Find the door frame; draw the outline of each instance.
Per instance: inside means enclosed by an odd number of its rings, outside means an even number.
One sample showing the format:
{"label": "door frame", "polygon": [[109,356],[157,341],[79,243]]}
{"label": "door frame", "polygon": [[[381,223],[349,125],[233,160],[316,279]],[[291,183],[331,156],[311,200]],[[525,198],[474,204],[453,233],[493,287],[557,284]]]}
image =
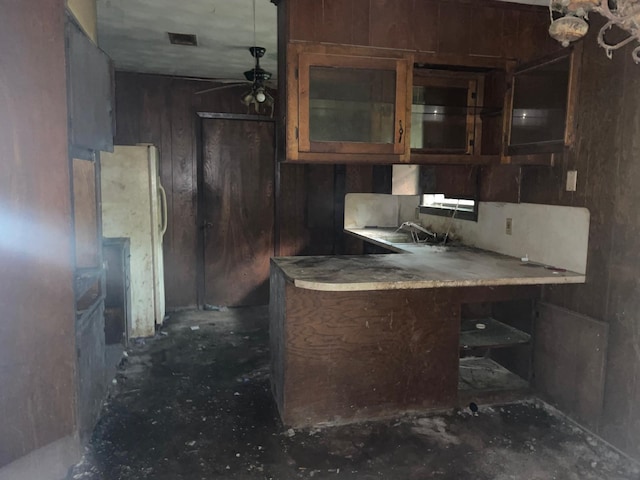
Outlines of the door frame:
{"label": "door frame", "polygon": [[[197,244],[196,267],[197,299],[198,310],[203,310],[205,302],[205,270],[204,265],[205,253],[204,230],[204,155],[203,120],[229,120],[270,122],[275,124],[275,119],[270,116],[199,111],[196,115],[196,126],[195,130],[196,138],[196,151],[197,199],[196,212]],[[274,165],[274,231],[274,254],[278,251],[276,243],[278,237],[277,232],[279,228],[278,216],[276,214],[280,187],[279,176],[279,164],[276,153],[278,149],[277,140],[278,136],[274,124],[274,153],[273,157]]]}

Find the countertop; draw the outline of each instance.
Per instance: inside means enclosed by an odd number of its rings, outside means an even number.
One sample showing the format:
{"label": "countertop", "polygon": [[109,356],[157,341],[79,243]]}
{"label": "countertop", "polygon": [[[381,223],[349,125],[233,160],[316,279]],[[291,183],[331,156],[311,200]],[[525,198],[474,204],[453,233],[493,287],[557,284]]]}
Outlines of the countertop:
{"label": "countertop", "polygon": [[574,272],[554,270],[538,264],[524,263],[519,259],[482,250],[461,246],[435,246],[393,242],[383,239],[393,234],[394,229],[367,229],[346,229],[350,234],[393,250],[406,253],[371,255],[343,256],[277,257],[271,260],[296,287],[322,291],[357,291],[482,286],[560,284],[585,282],[585,276]]}

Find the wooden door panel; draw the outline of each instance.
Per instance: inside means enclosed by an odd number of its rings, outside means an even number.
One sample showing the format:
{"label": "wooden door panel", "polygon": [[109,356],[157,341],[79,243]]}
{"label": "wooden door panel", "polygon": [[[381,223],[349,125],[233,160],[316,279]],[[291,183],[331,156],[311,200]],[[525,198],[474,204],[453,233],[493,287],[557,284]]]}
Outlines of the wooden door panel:
{"label": "wooden door panel", "polygon": [[450,4],[444,3],[440,3],[438,26],[438,53],[445,54],[469,55],[469,44],[471,39],[469,34],[471,22],[471,11],[468,5],[458,4]]}
{"label": "wooden door panel", "polygon": [[75,147],[113,152],[113,87],[112,83],[113,79],[112,68],[109,57],[92,42],[72,20],[67,19],[66,27],[67,45],[67,63],[68,99],[70,135],[70,143]]}
{"label": "wooden door panel", "polygon": [[412,17],[412,0],[371,0],[371,11],[376,13],[370,16],[370,45],[376,47],[403,49],[413,49]]}
{"label": "wooden door panel", "polygon": [[438,45],[438,36],[437,38],[439,6],[438,2],[430,0],[414,0],[411,18],[412,24],[411,30],[413,33],[413,44],[416,50],[427,52],[436,52]]}
{"label": "wooden door panel", "polygon": [[274,140],[273,123],[237,120],[203,120],[203,172],[204,266],[204,303],[209,305],[240,306],[267,304],[269,291],[269,262],[274,250]]}
{"label": "wooden door panel", "polygon": [[[473,16],[469,25],[471,30],[470,37],[473,40],[469,42],[469,54],[474,55],[497,57],[502,57],[503,40],[502,36],[503,28],[503,18],[505,9],[491,6],[483,7],[478,6],[472,13]],[[486,28],[491,25],[495,28]]]}

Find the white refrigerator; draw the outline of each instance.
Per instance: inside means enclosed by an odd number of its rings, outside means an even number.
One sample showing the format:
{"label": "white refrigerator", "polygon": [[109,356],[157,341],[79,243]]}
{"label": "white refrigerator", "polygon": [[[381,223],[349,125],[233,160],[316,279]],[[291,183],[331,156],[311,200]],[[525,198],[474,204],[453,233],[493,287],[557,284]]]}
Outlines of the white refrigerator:
{"label": "white refrigerator", "polygon": [[131,317],[127,324],[128,338],[141,337],[154,335],[156,325],[162,323],[165,315],[165,300],[162,240],[167,228],[167,211],[166,194],[160,182],[158,165],[159,161],[158,150],[155,146],[146,144],[134,146],[115,146],[113,153],[101,153],[101,184],[103,237],[129,237],[130,243]]}

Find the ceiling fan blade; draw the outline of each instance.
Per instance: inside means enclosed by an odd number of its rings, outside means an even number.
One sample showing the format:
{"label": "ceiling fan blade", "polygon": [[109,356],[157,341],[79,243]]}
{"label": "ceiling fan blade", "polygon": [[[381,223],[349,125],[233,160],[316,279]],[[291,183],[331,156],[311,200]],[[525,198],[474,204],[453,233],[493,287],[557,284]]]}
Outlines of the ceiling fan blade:
{"label": "ceiling fan blade", "polygon": [[211,92],[214,91],[231,88],[237,87],[241,85],[245,85],[249,83],[250,82],[238,82],[236,83],[232,83],[221,85],[207,89],[196,92],[193,94],[198,95]]}

